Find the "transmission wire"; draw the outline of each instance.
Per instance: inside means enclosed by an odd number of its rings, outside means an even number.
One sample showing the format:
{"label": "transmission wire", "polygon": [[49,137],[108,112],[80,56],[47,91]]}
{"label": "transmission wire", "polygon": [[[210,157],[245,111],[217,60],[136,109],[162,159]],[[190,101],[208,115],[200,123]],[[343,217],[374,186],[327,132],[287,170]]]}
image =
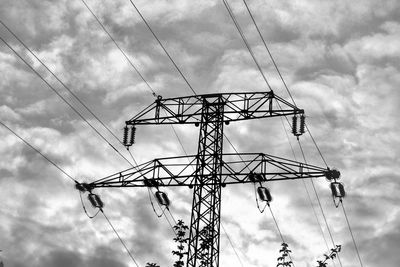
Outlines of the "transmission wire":
{"label": "transmission wire", "polygon": [[[269,209],[273,219],[278,231],[280,236],[283,243],[286,243],[284,238],[280,229],[277,221],[274,215],[271,207],[270,206],[269,202],[267,202],[267,205]],[[295,265],[290,254],[288,254],[289,257],[292,262],[293,266],[294,267],[295,267]]]}
{"label": "transmission wire", "polygon": [[294,98],[293,98],[291,93],[279,70],[279,69],[266,43],[266,42],[263,37],[257,24],[247,3],[246,0],[243,0],[243,1],[250,16],[252,20],[263,43],[273,63],[273,64],[279,75],[281,80],[283,83],[287,91],[287,92],[291,99],[294,105],[296,106],[296,104]]}
{"label": "transmission wire", "polygon": [[[1,37],[0,38],[19,58],[41,79],[70,107],[73,111],[93,129],[104,141],[108,144],[128,163],[133,167],[136,167],[111,144],[92,124],[75,108],[52,86],[25,60],[20,56],[18,52],[14,49]],[[115,134],[113,134],[109,128],[105,126],[105,124],[100,121],[98,117],[94,115],[86,105],[81,101],[79,99],[60,79],[58,79],[56,75],[38,58],[36,56],[10,29],[10,28],[5,25],[2,21],[0,21],[2,25],[6,27],[6,28],[17,40],[21,42],[26,49],[44,66],[81,104],[110,132],[111,132],[114,137],[122,144],[121,142]],[[30,146],[45,158],[51,163],[62,171],[66,175],[77,183],[79,183],[71,177],[56,165],[39,151],[38,151],[33,147],[29,144],[25,143]],[[171,227],[171,229],[175,232],[168,218],[165,217]],[[89,218],[94,217],[89,215],[84,207],[85,212]],[[12,130],[7,127],[2,123],[0,123],[10,130]],[[19,138],[25,142],[20,136]],[[132,258],[131,254],[129,253],[131,257]]]}
{"label": "transmission wire", "polygon": [[140,16],[143,21],[152,34],[168,57],[173,64],[175,68],[179,73],[191,90],[195,95],[197,94],[183,73],[172,58],[160,40],[154,32],[150,26],[147,21],[143,16],[132,0],[130,0],[131,5],[132,5]]}
{"label": "transmission wire", "polygon": [[[297,106],[294,99],[276,63],[260,30],[248,5],[246,1],[247,0],[243,0],[243,1],[255,27],[274,66],[286,90],[294,105]],[[334,244],[333,238],[323,210],[320,201],[319,197],[312,179],[311,178],[312,185],[315,193],[324,219],[330,236],[333,244]],[[316,215],[315,210],[312,204],[310,195],[303,179],[303,184],[306,190],[312,208],[315,216],[319,225],[326,245],[329,250],[329,248],[324,235],[320,224],[317,216]],[[314,144],[318,151],[321,158],[327,167],[328,166],[317,144],[306,124],[307,133],[308,132]],[[299,146],[300,146],[304,161],[306,162],[305,156],[300,143],[300,140],[298,139]],[[292,151],[295,157],[293,148],[289,140]],[[286,134],[287,135],[286,129],[282,121],[282,123]],[[340,259],[338,254],[338,259],[342,267]],[[245,36],[241,33],[242,38]],[[289,124],[290,124],[287,118],[285,117]],[[239,28],[238,27],[238,31],[241,32]],[[246,45],[248,43],[245,41]],[[251,55],[253,53],[250,51]],[[225,4],[225,0],[224,1]]]}
{"label": "transmission wire", "polygon": [[[334,248],[335,247],[336,247],[329,225],[326,218],[325,213],[322,206],[319,196],[312,178],[310,179],[315,194],[317,199],[318,204],[320,208],[326,226],[331,240]],[[305,163],[307,163],[304,152],[301,145],[300,141],[298,139],[298,143]],[[342,265],[339,254],[337,256],[340,266],[342,266]]]}
{"label": "transmission wire", "polygon": [[350,232],[355,249],[358,257],[358,259],[360,263],[361,267],[363,267],[363,265],[358,248],[357,244],[354,237],[353,232],[351,228],[350,222],[349,222],[347,214],[342,200],[341,198],[340,202],[342,206],[343,212],[345,216],[346,221]]}
{"label": "transmission wire", "polygon": [[[145,24],[165,53],[181,76],[190,89],[196,96],[198,95],[186,77],[177,65],[176,63],[166,49],[147,21],[132,0],[129,0],[131,4],[137,12]],[[223,133],[224,138],[225,138],[241,160],[244,161],[241,155],[240,155],[235,147],[229,139],[225,133]],[[185,150],[184,147],[183,150]]]}
{"label": "transmission wire", "polygon": [[114,232],[117,236],[119,240],[124,247],[126,251],[137,267],[139,267],[138,263],[137,262],[127,247],[125,243],[122,239],[113,225],[109,219],[104,212],[103,209],[100,209],[101,212],[113,230]]}
{"label": "transmission wire", "polygon": [[76,183],[77,181],[70,175],[59,166],[53,161],[45,155],[38,149],[36,148],[23,138],[19,135],[13,130],[11,128],[1,121],[0,120],[0,124],[7,129],[18,138],[37,153],[40,155],[51,164],[57,168],[60,171],[67,177]]}
{"label": "transmission wire", "polygon": [[[324,234],[322,226],[318,217],[312,201],[310,193],[306,185],[305,179],[303,177],[302,179],[302,183],[305,189],[309,202],[310,205],[313,211],[313,213],[318,225],[318,227],[320,231],[326,246],[326,247],[329,252],[329,246]],[[282,117],[280,117],[282,126],[283,126],[285,133],[287,139],[289,144],[295,161],[297,161],[297,158],[292,144],[289,137],[288,132],[285,125],[283,120]],[[332,260],[333,265],[336,266],[334,261]]]}
{"label": "transmission wire", "polygon": [[238,259],[241,266],[244,267],[243,263],[242,263],[241,259],[238,254],[232,241],[225,228],[221,222],[221,226],[223,230],[226,235],[229,242],[234,251],[235,254]]}
{"label": "transmission wire", "polygon": [[[176,63],[166,49],[147,21],[132,0],[129,0],[131,4],[137,12],[151,33],[172,63],[181,76],[184,80],[190,89],[196,96],[198,95],[183,73],[177,65]],[[244,161],[243,159],[235,147],[226,135],[223,133],[224,136],[230,145],[242,161]],[[175,136],[176,136],[185,155],[188,156],[188,155],[174,127],[171,128],[173,129]],[[237,257],[238,257],[240,264],[243,266],[242,262],[240,258],[236,252],[235,248],[230,240],[228,233],[224,230],[232,247],[235,252]],[[168,210],[168,211],[175,222],[176,224],[176,221],[173,216],[169,209]],[[222,227],[224,226],[221,223]]]}
{"label": "transmission wire", "polygon": [[[19,135],[4,123],[0,120],[0,124],[10,131],[12,133],[18,138],[31,148],[45,159],[63,173],[63,174],[74,182],[77,183],[77,181],[60,167],[41,152],[27,141]],[[135,263],[137,267],[139,267],[136,261],[132,255],[115,229],[108,218],[107,217],[102,209],[99,209],[103,214],[123,245],[131,258]],[[90,216],[87,212],[85,207],[84,206],[83,201],[81,195],[80,194],[80,198],[85,212],[89,217],[90,218],[92,218],[96,216],[98,212],[93,216]]]}
{"label": "transmission wire", "polygon": [[111,131],[109,127],[107,127],[104,122],[100,120],[98,116],[96,116],[88,106],[82,101],[80,99],[67,85],[56,76],[54,72],[50,70],[46,64],[39,58],[37,56],[17,35],[0,19],[0,23],[21,43],[36,59],[37,60],[42,64],[63,87],[84,107],[107,131],[113,136],[120,142],[121,142],[117,136]]}
{"label": "transmission wire", "polygon": [[83,115],[56,90],[46,79],[27,62],[14,48],[9,45],[7,41],[6,41],[1,37],[0,36],[0,40],[8,46],[8,48],[14,52],[31,70],[49,87],[53,92],[57,94],[57,96],[63,100],[70,108],[98,134],[101,139],[102,139],[115,151],[126,161],[131,165],[132,165],[128,159],[124,156],[96,129]]}
{"label": "transmission wire", "polygon": [[252,50],[239,24],[236,19],[234,14],[229,4],[226,0],[223,0],[223,2],[230,16],[234,23],[234,24],[238,31],[247,48],[255,63],[258,69],[269,89],[272,91],[272,89],[265,75]]}
{"label": "transmission wire", "polygon": [[146,84],[148,88],[152,91],[153,96],[156,96],[156,94],[152,88],[141,73],[138,69],[129,58],[126,54],[121,48],[112,36],[107,30],[100,20],[99,19],[90,8],[84,0],[81,0],[86,7],[90,12],[102,28],[120,51],[128,62],[134,69],[136,72]]}
{"label": "transmission wire", "polygon": [[[294,105],[296,106],[295,100],[294,99],[278,67],[266,42],[258,26],[250,9],[246,1],[247,0],[243,0],[243,1],[255,27],[261,39],[276,70],[286,90]],[[315,146],[318,151],[321,158],[327,167],[328,167],[327,163],[320,150],[320,149],[312,135],[306,124],[307,133],[308,132]]]}

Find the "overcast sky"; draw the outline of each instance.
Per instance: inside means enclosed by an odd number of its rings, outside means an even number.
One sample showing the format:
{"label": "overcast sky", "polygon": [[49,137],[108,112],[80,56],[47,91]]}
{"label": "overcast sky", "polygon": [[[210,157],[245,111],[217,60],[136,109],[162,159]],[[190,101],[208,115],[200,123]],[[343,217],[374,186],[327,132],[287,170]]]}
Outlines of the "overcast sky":
{"label": "overcast sky", "polygon": [[[339,168],[348,195],[344,201],[364,266],[397,266],[400,261],[400,207],[399,131],[400,77],[400,2],[370,0],[344,1],[288,1],[248,0],[250,8],[298,106],[305,109],[308,125],[329,166]],[[0,256],[6,267],[135,266],[102,215],[90,220],[84,213],[77,190],[69,179],[4,128],[0,127]],[[124,122],[154,101],[151,91],[132,68],[81,1],[0,0],[0,18],[109,127],[121,137]],[[45,154],[78,181],[90,182],[129,167],[127,163],[116,153],[4,44],[0,41],[0,119]],[[256,91],[269,91],[221,1],[140,0],[135,2],[197,93]],[[241,266],[238,256],[245,267],[275,267],[281,242],[270,213],[257,211],[252,185],[234,185],[223,189],[222,222],[238,254],[237,258],[225,232],[221,236],[221,266]],[[107,1],[87,0],[88,4],[136,66],[156,93],[166,97],[193,95],[128,0]],[[162,267],[171,266],[176,258],[171,254],[173,233],[164,218],[158,218],[151,207],[146,189],[96,189],[105,204],[105,210],[141,267],[148,262],[158,262]],[[271,205],[283,235],[288,243],[296,266],[314,266],[328,250],[324,238],[332,249],[332,244],[309,180],[268,183],[274,199]],[[290,144],[294,147],[296,159],[302,158],[294,136],[287,138],[280,120],[275,118],[232,123],[224,129],[226,134],[239,152],[261,152],[293,159]],[[183,151],[171,127],[167,126],[138,127],[136,143],[131,150],[137,161],[142,163],[157,157],[184,155]],[[344,267],[360,266],[342,210],[334,208],[328,182],[319,178],[315,183],[335,243],[342,245],[341,260]],[[230,0],[233,10],[275,93],[288,100],[288,95],[282,84],[241,0]],[[18,42],[1,24],[0,36],[4,39],[127,157],[125,150]],[[192,193],[188,188],[167,188],[167,192],[172,201],[171,210],[175,217],[189,223]],[[175,128],[188,154],[196,153],[199,129],[189,125]],[[301,140],[308,163],[325,167],[309,136],[305,135]],[[306,193],[305,186],[310,191],[311,203]],[[224,151],[231,152],[232,148],[225,146]],[[90,214],[96,211],[88,207]]]}

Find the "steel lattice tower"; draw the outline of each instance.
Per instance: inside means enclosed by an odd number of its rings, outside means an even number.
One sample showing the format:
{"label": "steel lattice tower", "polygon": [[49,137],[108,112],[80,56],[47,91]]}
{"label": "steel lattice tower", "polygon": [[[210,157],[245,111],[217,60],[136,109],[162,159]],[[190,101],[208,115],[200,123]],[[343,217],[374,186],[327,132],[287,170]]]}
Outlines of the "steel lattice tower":
{"label": "steel lattice tower", "polygon": [[[234,121],[247,120],[283,116],[295,116],[301,115],[305,112],[271,92],[222,93],[163,99],[159,96],[155,102],[131,119],[125,123],[130,127],[134,137],[135,126],[142,125],[169,124],[193,124],[200,128],[197,155],[191,155],[156,159],[103,178],[89,184],[85,183],[78,184],[77,188],[82,191],[92,192],[95,188],[108,187],[144,187],[153,188],[185,186],[193,189],[193,197],[187,257],[187,267],[219,267],[221,196],[221,189],[229,184],[260,183],[282,180],[288,180],[323,177],[330,179],[334,175],[333,170],[269,155],[262,153],[239,153],[223,154],[223,148],[224,126]],[[278,102],[279,109],[273,109],[274,102]],[[241,161],[230,159],[239,156]],[[132,145],[133,139],[127,145]],[[293,133],[297,134],[294,126]]]}

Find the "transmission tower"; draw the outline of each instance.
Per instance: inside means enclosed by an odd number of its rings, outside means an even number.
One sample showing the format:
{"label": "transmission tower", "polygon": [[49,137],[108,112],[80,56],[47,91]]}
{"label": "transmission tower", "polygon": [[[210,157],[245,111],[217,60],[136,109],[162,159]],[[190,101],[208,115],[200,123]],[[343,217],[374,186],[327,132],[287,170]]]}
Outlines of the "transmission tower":
{"label": "transmission tower", "polygon": [[[136,126],[141,125],[174,124],[192,124],[200,128],[197,154],[193,155],[163,158],[158,158],[98,180],[94,182],[78,184],[77,188],[82,191],[88,191],[92,196],[92,189],[104,187],[148,187],[158,189],[164,187],[180,187],[185,186],[193,190],[193,197],[187,257],[187,267],[219,267],[221,195],[221,189],[229,184],[260,183],[281,180],[291,180],[309,178],[325,177],[331,180],[339,175],[338,171],[332,170],[261,153],[223,153],[224,124],[228,126],[230,122],[282,116],[294,116],[293,123],[300,116],[300,128],[295,122],[293,126],[293,133],[298,136],[304,132],[304,110],[300,109],[271,92],[222,93],[199,95],[164,99],[160,96],[149,106],[137,115],[126,122],[124,141],[125,145],[129,146],[133,144]],[[279,104],[279,109],[274,109],[275,104]]]}

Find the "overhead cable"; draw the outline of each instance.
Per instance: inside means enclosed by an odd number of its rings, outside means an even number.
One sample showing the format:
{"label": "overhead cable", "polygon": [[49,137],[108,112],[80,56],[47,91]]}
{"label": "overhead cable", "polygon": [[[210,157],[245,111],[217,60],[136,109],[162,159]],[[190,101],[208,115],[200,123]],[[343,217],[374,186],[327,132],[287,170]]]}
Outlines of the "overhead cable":
{"label": "overhead cable", "polygon": [[133,164],[115,148],[98,130],[70,103],[66,100],[66,98],[61,95],[46,79],[27,62],[10,44],[1,37],[0,36],[0,40],[4,42],[9,49],[13,51],[35,74],[59,97],[64,102],[88,125],[98,134],[101,139],[102,139],[115,151],[126,161],[131,165]]}
{"label": "overhead cable", "polygon": [[226,235],[229,242],[234,251],[235,254],[241,266],[244,267],[244,266],[241,259],[238,254],[234,245],[233,244],[233,243],[225,228],[221,222],[221,226],[225,234]]}
{"label": "overhead cable", "polygon": [[[99,24],[116,46],[126,59],[129,63],[130,65],[136,72],[145,83],[149,89],[152,93],[153,96],[156,97],[156,94],[154,90],[138,69],[129,58],[110,33],[88,5],[87,4],[84,0],[81,0],[85,6],[96,20]],[[129,150],[128,149],[129,154],[135,165],[130,164],[133,167],[137,169],[138,164],[131,151]],[[167,216],[164,216],[172,230],[175,234],[175,231],[170,221]],[[184,150],[183,145],[172,124],[171,126],[181,145]],[[168,210],[168,212],[175,222],[176,222],[170,210]],[[153,203],[151,202],[153,209],[154,209]],[[158,206],[161,208],[159,203],[157,202]],[[121,144],[123,143],[118,139]],[[157,212],[153,211],[157,214]]]}
{"label": "overhead cable", "polygon": [[360,264],[361,267],[363,267],[363,265],[358,248],[357,244],[355,240],[351,226],[349,221],[348,218],[344,205],[342,200],[341,198],[340,202],[342,206],[343,212],[348,226],[352,239]]}
{"label": "overhead cable", "polygon": [[[13,130],[11,128],[1,121],[0,120],[0,124],[10,131],[12,133],[18,138],[40,155],[59,170],[60,171],[67,177],[73,181],[74,183],[78,182],[70,175],[59,166],[40,151],[19,135]],[[136,265],[137,266],[139,267],[136,261],[131,253],[127,247],[108,218],[102,209],[99,209],[103,214],[121,242],[125,248],[127,252]],[[91,216],[86,213],[86,209],[85,208],[85,213],[89,216]],[[83,201],[81,197],[82,204],[83,206]],[[92,216],[90,217],[95,217],[93,216]]]}
{"label": "overhead cable", "polygon": [[[245,5],[248,12],[257,31],[272,62],[285,88],[294,105],[296,106],[296,103],[283,77],[270,51],[262,34],[248,5],[246,1],[247,0],[243,0],[244,5]],[[319,197],[312,179],[311,178],[312,185],[315,193],[324,219],[330,236],[333,244],[334,244],[333,238],[323,210],[322,206],[320,202]],[[313,205],[311,201],[310,195],[303,179],[303,184],[307,193],[312,209],[313,209],[314,215],[317,220],[319,226],[326,245],[328,249],[329,249],[324,235]],[[306,128],[309,134],[323,161],[328,168],[328,166],[320,150],[306,124]],[[304,161],[306,161],[299,139],[298,140],[300,146]],[[291,146],[293,154],[295,153],[292,146]],[[282,121],[282,123],[286,133],[286,129]],[[341,266],[340,258],[338,258]],[[289,140],[290,146],[291,144]]]}
{"label": "overhead cable", "polygon": [[122,239],[113,225],[102,209],[100,209],[101,212],[111,227],[121,243],[130,257],[137,267],[139,267],[138,263],[137,262],[130,251],[127,247],[125,243]]}
{"label": "overhead cable", "polygon": [[[283,243],[285,243],[285,240],[283,236],[277,221],[274,215],[271,207],[269,203],[267,203],[267,205],[269,209],[275,224],[280,236]],[[288,254],[289,257],[292,262],[293,266],[294,267],[295,267],[294,263],[290,254]]]}
{"label": "overhead cable", "polygon": [[247,0],[243,0],[244,3],[249,14],[251,18],[264,45],[273,63],[273,64],[279,75],[281,80],[283,83],[294,105],[296,106],[295,100],[294,99],[286,83],[283,78],[279,69],[268,47],[260,31],[258,26],[246,1]]}
{"label": "overhead cable", "polygon": [[246,46],[256,65],[265,82],[270,90],[272,90],[272,88],[269,83],[261,67],[256,58],[254,53],[251,48],[237,20],[229,4],[226,0],[223,0],[223,2],[225,6],[239,33]]}
{"label": "overhead cable", "polygon": [[145,83],[150,90],[152,91],[153,96],[156,96],[156,94],[150,85],[138,69],[133,63],[123,50],[121,48],[112,36],[107,30],[99,19],[90,8],[84,0],[81,0],[86,7],[90,12],[102,28],[120,51],[128,62],[132,67]]}
{"label": "overhead cable", "polygon": [[[306,183],[304,179],[302,179],[302,183],[307,195],[309,203],[312,209],[313,213],[318,225],[318,227],[325,243],[327,249],[329,252],[329,246],[324,234],[322,227],[322,226],[318,217],[312,201],[310,193],[306,185]],[[295,161],[297,161],[297,158],[292,144],[290,141],[288,133],[282,117],[280,117],[281,119],[281,123],[284,129],[286,137],[290,146],[291,150],[292,153]],[[334,265],[335,267],[335,265],[334,261],[332,261]]]}
{"label": "overhead cable", "polygon": [[120,142],[121,142],[117,136],[111,131],[109,127],[107,127],[99,117],[95,115],[89,107],[82,101],[80,99],[63,81],[59,79],[57,75],[49,68],[19,37],[0,19],[0,23],[21,43],[35,58],[37,60],[45,67],[47,71],[49,71],[52,75],[69,93],[87,110],[104,128],[113,136]]}
{"label": "overhead cable", "polygon": [[[311,178],[311,183],[315,194],[317,199],[318,204],[320,208],[323,218],[329,234],[331,240],[334,248],[336,245],[334,241],[333,236],[330,229],[327,219],[320,200],[319,195],[316,189],[315,185],[313,181],[313,178]],[[301,145],[300,141],[298,139],[298,143],[303,157],[304,162],[307,163],[304,152]],[[337,258],[339,262],[340,266],[342,266],[342,265],[339,254],[338,256],[337,254]]]}
{"label": "overhead cable", "polygon": [[0,120],[0,124],[7,129],[18,138],[37,153],[40,155],[51,164],[54,166],[63,173],[63,174],[74,182],[76,183],[77,181],[70,175],[59,166],[53,161],[45,155],[38,149],[36,148],[23,138],[19,135],[13,130],[11,128],[1,121]]}
{"label": "overhead cable", "polygon": [[173,64],[175,68],[179,73],[191,90],[195,95],[197,94],[183,73],[172,58],[160,40],[154,32],[150,26],[147,21],[143,16],[132,0],[129,0],[131,4],[135,9],[140,16],[143,21],[152,34],[159,44],[170,60]]}
{"label": "overhead cable", "polygon": [[[197,93],[189,82],[186,77],[177,65],[160,40],[140,11],[137,7],[132,0],[129,0],[131,4],[137,12],[151,33],[165,53],[170,60],[171,62],[184,80],[190,89],[197,97]],[[244,161],[242,157],[238,153],[237,149],[235,147],[226,135],[227,134],[223,133],[224,138],[225,138],[233,149],[238,155],[241,160]],[[185,151],[181,142],[178,137],[179,142],[180,142],[183,149]]]}

